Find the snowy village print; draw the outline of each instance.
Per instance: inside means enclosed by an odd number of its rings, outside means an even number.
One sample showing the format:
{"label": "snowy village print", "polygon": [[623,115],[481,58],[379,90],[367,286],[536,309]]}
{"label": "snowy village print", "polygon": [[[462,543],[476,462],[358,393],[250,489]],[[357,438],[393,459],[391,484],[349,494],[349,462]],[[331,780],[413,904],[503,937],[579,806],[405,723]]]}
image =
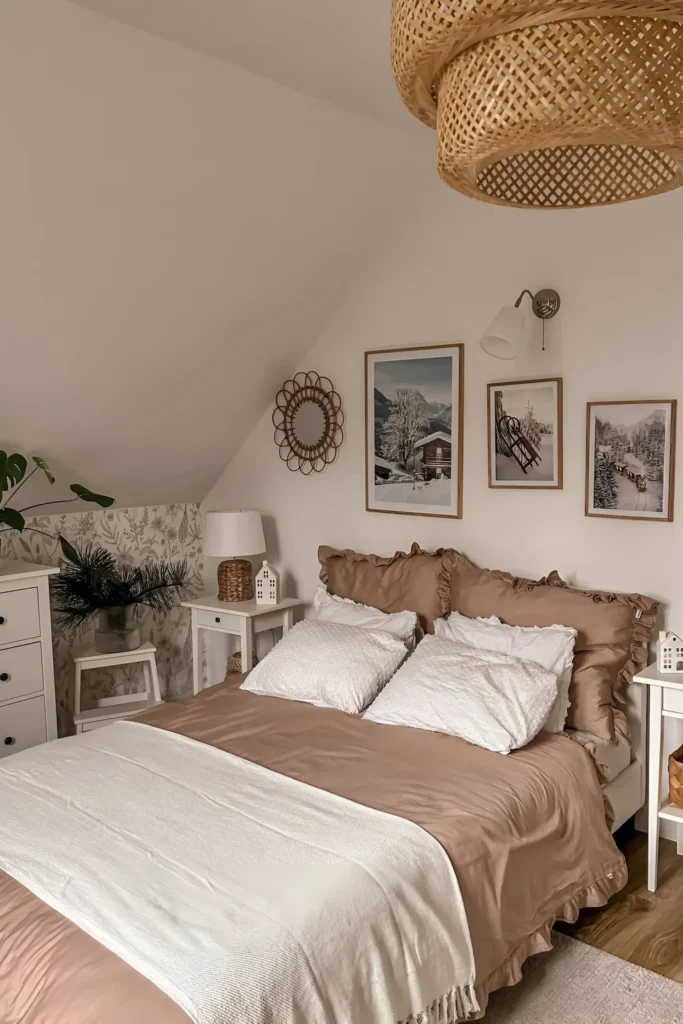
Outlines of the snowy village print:
{"label": "snowy village print", "polygon": [[642,400],[627,402],[588,403],[587,431],[586,515],[593,516],[673,521],[676,401],[655,401]]}
{"label": "snowy village print", "polygon": [[462,428],[463,344],[425,348],[375,351],[366,353],[366,508],[371,511],[459,518],[462,514]]}
{"label": "snowy village print", "polygon": [[562,439],[563,411],[561,378],[544,379],[492,384],[488,385],[489,459],[489,486],[494,488],[562,489]]}

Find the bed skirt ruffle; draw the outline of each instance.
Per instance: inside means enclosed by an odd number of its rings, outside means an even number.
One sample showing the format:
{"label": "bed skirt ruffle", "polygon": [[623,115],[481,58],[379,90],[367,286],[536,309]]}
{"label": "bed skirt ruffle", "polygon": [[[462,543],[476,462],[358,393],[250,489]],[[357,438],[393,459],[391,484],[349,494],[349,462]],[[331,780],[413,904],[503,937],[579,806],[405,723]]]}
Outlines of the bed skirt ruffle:
{"label": "bed skirt ruffle", "polygon": [[[522,981],[522,966],[530,956],[551,951],[553,947],[551,934],[554,924],[559,921],[570,923],[574,923],[583,909],[604,906],[612,896],[624,888],[628,879],[628,868],[624,865],[588,886],[578,890],[555,911],[545,924],[522,941],[499,968],[483,981],[478,981],[474,987],[479,1009],[468,1019],[477,1020],[484,1016],[491,993],[501,988],[513,986]],[[424,1020],[431,1024],[431,1017]]]}

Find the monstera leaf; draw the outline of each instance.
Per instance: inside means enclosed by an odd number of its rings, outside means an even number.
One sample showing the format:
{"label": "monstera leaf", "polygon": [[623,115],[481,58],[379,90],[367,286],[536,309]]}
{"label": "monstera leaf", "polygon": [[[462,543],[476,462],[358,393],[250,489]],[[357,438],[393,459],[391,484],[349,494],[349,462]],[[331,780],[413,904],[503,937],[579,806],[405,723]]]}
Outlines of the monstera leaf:
{"label": "monstera leaf", "polygon": [[[56,481],[45,459],[36,455],[30,456],[34,466],[27,475],[28,459],[20,453],[9,454],[5,451],[0,449],[0,533],[10,530],[23,531],[26,527],[25,513],[49,504],[69,503],[81,500],[95,504],[103,508],[109,508],[114,502],[114,498],[94,492],[82,485],[72,484],[69,489],[76,497],[65,499],[58,499],[54,502],[41,502],[20,508],[9,507],[10,501],[15,504],[15,495],[32,476],[40,470],[52,486]],[[45,532],[34,527],[28,527],[38,532]],[[7,496],[3,502],[2,497],[6,492]]]}
{"label": "monstera leaf", "polygon": [[37,456],[33,456],[32,458],[37,467],[41,469],[44,473],[51,485],[55,483],[55,478],[52,474],[45,460],[41,457]]}
{"label": "monstera leaf", "polygon": [[98,494],[91,491],[87,488],[73,483],[69,489],[80,498],[85,501],[94,503],[104,508],[110,507],[114,502],[114,498]]}
{"label": "monstera leaf", "polygon": [[20,483],[24,477],[27,466],[27,461],[25,457],[18,453],[14,453],[10,456],[4,451],[0,451],[0,492],[6,491]]}
{"label": "monstera leaf", "polygon": [[18,511],[10,508],[0,509],[0,523],[6,524],[9,528],[14,529],[20,532],[23,531],[25,524],[24,516]]}

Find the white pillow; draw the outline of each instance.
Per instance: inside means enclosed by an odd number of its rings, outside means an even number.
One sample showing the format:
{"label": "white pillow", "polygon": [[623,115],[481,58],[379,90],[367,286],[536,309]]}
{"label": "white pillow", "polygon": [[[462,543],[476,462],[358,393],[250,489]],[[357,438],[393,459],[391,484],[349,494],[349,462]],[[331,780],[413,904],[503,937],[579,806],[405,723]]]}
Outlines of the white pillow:
{"label": "white pillow", "polygon": [[393,677],[363,716],[378,723],[415,727],[459,737],[484,748],[504,754],[524,746],[534,738],[540,730],[557,695],[557,677],[534,662],[517,659],[504,654],[480,650],[453,641],[427,636],[421,641],[415,652]]}
{"label": "white pillow", "polygon": [[351,714],[360,712],[374,699],[409,653],[404,643],[386,631],[364,629],[341,624],[306,620],[295,625],[249,674],[240,688],[255,693],[311,703],[317,706],[335,708]]}
{"label": "white pillow", "polygon": [[435,633],[438,638],[454,640],[484,650],[494,651],[537,663],[558,677],[558,696],[543,727],[547,732],[563,733],[570,702],[569,695],[577,631],[573,628],[556,625],[549,627],[525,627],[504,625],[498,618],[484,619],[470,619],[453,611],[447,619],[438,619],[435,624]]}
{"label": "white pillow", "polygon": [[385,613],[376,608],[357,603],[351,600],[330,595],[322,584],[317,590],[314,597],[314,618],[320,621],[334,622],[367,629],[377,629],[388,632],[399,638],[412,649],[415,644],[415,636],[418,623],[417,613],[410,611],[403,611],[395,613]]}

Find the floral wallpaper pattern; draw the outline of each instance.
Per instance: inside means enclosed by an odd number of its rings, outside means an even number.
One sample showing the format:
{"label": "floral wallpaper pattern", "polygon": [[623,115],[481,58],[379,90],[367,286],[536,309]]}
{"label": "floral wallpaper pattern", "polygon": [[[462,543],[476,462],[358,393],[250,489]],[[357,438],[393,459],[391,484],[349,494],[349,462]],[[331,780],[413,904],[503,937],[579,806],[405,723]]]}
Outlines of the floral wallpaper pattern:
{"label": "floral wallpaper pattern", "polygon": [[[71,542],[100,545],[115,553],[123,563],[134,565],[153,560],[187,560],[192,574],[190,597],[202,591],[201,512],[198,504],[175,504],[125,509],[113,509],[37,517],[27,520],[27,530],[22,534],[11,532],[0,535],[0,556],[29,560],[44,564],[59,565],[62,558],[58,540],[60,532]],[[146,608],[141,621],[142,640],[151,641],[157,648],[156,658],[162,699],[179,699],[192,694],[192,662],[190,610],[175,606],[168,614],[157,614]],[[93,643],[93,628],[74,635],[57,631],[53,621],[55,675],[60,736],[72,731],[70,710],[73,705],[73,676],[69,652],[75,646],[81,647]],[[100,670],[84,673],[83,706],[88,707],[88,694],[98,698],[120,693],[131,693],[144,687],[141,669],[133,664],[113,671]]]}

